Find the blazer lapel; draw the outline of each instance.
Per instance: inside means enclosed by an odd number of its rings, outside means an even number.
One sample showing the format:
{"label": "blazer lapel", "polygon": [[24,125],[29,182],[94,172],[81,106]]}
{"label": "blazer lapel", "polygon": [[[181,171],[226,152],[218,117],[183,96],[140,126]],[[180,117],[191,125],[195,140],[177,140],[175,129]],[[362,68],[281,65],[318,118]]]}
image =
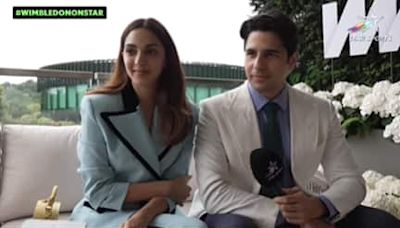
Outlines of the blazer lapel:
{"label": "blazer lapel", "polygon": [[308,172],[313,169],[311,166],[315,165],[313,161],[317,156],[313,156],[313,152],[316,151],[318,136],[318,126],[315,125],[315,121],[318,121],[318,116],[316,116],[316,112],[312,102],[303,94],[288,86],[289,90],[290,125],[291,143],[291,161],[292,173],[295,180],[300,186],[306,186],[307,176],[313,175]]}
{"label": "blazer lapel", "polygon": [[153,124],[152,137],[154,141],[153,146],[154,144],[154,150],[158,152],[158,157],[160,173],[162,173],[172,165],[176,160],[179,156],[181,151],[182,151],[183,144],[182,142],[173,146],[165,144],[165,141],[162,135],[161,131],[161,127],[159,121],[159,112],[157,106],[154,113]]}
{"label": "blazer lapel", "polygon": [[257,120],[257,115],[252,102],[248,89],[246,80],[239,88],[238,86],[236,93],[233,93],[231,97],[231,102],[227,105],[231,105],[226,109],[231,111],[227,114],[232,121],[229,122],[230,132],[234,138],[232,138],[232,142],[239,150],[242,161],[245,166],[251,171],[250,162],[250,155],[253,150],[261,147],[261,140],[259,126]]}
{"label": "blazer lapel", "polygon": [[120,111],[112,112],[104,112],[100,114],[111,130],[122,143],[141,163],[153,176],[156,179],[161,179],[160,174],[160,166],[155,147],[150,134],[146,126],[142,113],[138,107],[139,101],[130,83],[127,86],[121,93],[121,98],[123,99],[124,109]]}
{"label": "blazer lapel", "polygon": [[160,167],[161,173],[162,173],[174,164],[177,160],[181,154],[183,148],[183,144],[182,142],[178,144],[177,145],[165,147],[163,151],[165,151],[165,149],[168,149],[168,152],[164,153],[164,156],[160,157]]}

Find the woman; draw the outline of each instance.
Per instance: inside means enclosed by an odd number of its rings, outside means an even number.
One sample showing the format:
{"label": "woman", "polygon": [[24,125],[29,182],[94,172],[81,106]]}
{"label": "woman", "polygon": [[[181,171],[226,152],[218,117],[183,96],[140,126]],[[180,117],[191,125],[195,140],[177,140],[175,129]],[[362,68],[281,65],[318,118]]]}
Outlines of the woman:
{"label": "woman", "polygon": [[175,204],[182,204],[190,192],[187,173],[191,153],[196,111],[186,98],[184,77],[175,45],[166,29],[156,19],[138,19],[129,24],[121,36],[119,53],[113,74],[106,85],[90,93],[83,98],[81,105],[82,128],[78,148],[78,155],[80,162],[79,172],[84,180],[84,197],[73,210],[72,219],[85,222],[88,227],[119,227],[128,228],[163,227],[206,227],[200,220],[186,217],[175,208]]}

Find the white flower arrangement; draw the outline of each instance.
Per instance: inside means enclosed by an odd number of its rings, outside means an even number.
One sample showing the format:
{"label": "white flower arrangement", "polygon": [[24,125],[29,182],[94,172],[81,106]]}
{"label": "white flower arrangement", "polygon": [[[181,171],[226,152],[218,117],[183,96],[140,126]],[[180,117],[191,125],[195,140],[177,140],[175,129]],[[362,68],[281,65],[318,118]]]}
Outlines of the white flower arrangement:
{"label": "white flower arrangement", "polygon": [[362,205],[376,208],[387,211],[396,217],[400,219],[400,181],[397,177],[391,176],[384,176],[377,172],[372,170],[368,170],[363,173],[363,177],[365,180],[367,189],[367,193]]}
{"label": "white flower arrangement", "polygon": [[387,93],[389,96],[390,97],[395,97],[400,95],[400,81],[398,82],[397,82],[393,84],[392,84]]}
{"label": "white flower arrangement", "polygon": [[293,88],[297,89],[304,92],[308,94],[312,94],[313,93],[313,89],[305,83],[303,82],[299,82],[301,83],[298,83],[294,85],[293,84]]}
{"label": "white flower arrangement", "polygon": [[355,108],[359,108],[362,104],[364,98],[367,94],[371,93],[372,89],[369,87],[364,85],[358,86],[360,85],[354,85],[347,90],[345,91],[344,96],[342,102],[343,106],[346,107]]}
{"label": "white flower arrangement", "polygon": [[389,116],[386,110],[386,106],[387,100],[385,94],[380,91],[378,92],[373,92],[365,96],[360,107],[360,112],[362,116],[368,116],[372,114],[372,113],[377,114],[382,118],[387,117]]}
{"label": "white flower arrangement", "polygon": [[314,93],[314,96],[330,101],[332,101],[333,100],[333,96],[330,92],[326,91],[318,91]]}
{"label": "white flower arrangement", "polygon": [[365,182],[367,186],[367,188],[374,189],[375,189],[375,186],[376,182],[383,178],[384,176],[378,172],[371,170],[366,170],[362,175],[365,180]]}
{"label": "white flower arrangement", "polygon": [[330,101],[335,108],[339,120],[342,124],[343,128],[347,135],[358,134],[362,135],[375,128],[385,129],[383,137],[392,139],[395,143],[400,143],[400,82],[392,83],[387,80],[376,82],[372,87],[362,85],[358,85],[348,82],[342,81],[335,84],[332,91],[318,91],[314,93],[312,88],[303,82],[293,85],[294,88],[323,99]]}
{"label": "white flower arrangement", "polygon": [[391,97],[387,98],[390,100],[386,103],[386,108],[385,106],[387,113],[391,116],[400,116],[400,95],[396,97]]}
{"label": "white flower arrangement", "polygon": [[395,117],[391,123],[387,125],[386,125],[385,129],[383,133],[384,138],[389,138],[391,135],[393,140],[396,143],[400,143],[400,115],[396,117]]}
{"label": "white flower arrangement", "polygon": [[333,90],[332,91],[332,95],[335,96],[342,94],[343,94],[350,88],[354,86],[354,84],[352,83],[347,82],[343,81],[339,82],[337,82],[334,86]]}

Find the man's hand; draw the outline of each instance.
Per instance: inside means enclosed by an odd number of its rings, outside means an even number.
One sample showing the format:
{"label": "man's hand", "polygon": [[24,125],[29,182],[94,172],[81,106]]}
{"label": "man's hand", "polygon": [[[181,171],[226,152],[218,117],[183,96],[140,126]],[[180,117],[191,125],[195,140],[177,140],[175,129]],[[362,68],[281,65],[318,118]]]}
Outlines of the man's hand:
{"label": "man's hand", "polygon": [[309,196],[305,193],[298,187],[291,188],[283,189],[285,195],[276,197],[273,200],[278,206],[284,218],[290,223],[298,225],[303,225],[310,224],[314,220],[321,218],[326,212],[326,208],[318,198],[313,196]]}

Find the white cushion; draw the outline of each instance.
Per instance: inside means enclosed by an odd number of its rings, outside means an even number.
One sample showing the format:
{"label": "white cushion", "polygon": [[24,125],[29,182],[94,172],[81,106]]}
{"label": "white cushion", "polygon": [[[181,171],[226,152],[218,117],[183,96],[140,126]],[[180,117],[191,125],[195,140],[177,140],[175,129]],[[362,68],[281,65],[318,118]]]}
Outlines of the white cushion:
{"label": "white cushion", "polygon": [[[9,221],[2,225],[1,228],[21,228],[22,224],[29,219],[33,219],[30,217],[25,217],[27,218],[22,218],[14,220]],[[70,216],[70,213],[63,213],[59,215],[58,220],[68,220]]]}
{"label": "white cushion", "polygon": [[2,171],[0,178],[0,222],[32,215],[37,200],[47,198],[50,194],[54,184],[59,186],[57,201],[61,201],[61,211],[71,211],[77,202],[81,199],[83,194],[82,186],[82,182],[76,171],[78,167],[79,163],[76,152],[77,143],[79,132],[79,126],[41,126],[19,125],[4,125],[1,141],[2,147],[1,163],[0,167]]}

